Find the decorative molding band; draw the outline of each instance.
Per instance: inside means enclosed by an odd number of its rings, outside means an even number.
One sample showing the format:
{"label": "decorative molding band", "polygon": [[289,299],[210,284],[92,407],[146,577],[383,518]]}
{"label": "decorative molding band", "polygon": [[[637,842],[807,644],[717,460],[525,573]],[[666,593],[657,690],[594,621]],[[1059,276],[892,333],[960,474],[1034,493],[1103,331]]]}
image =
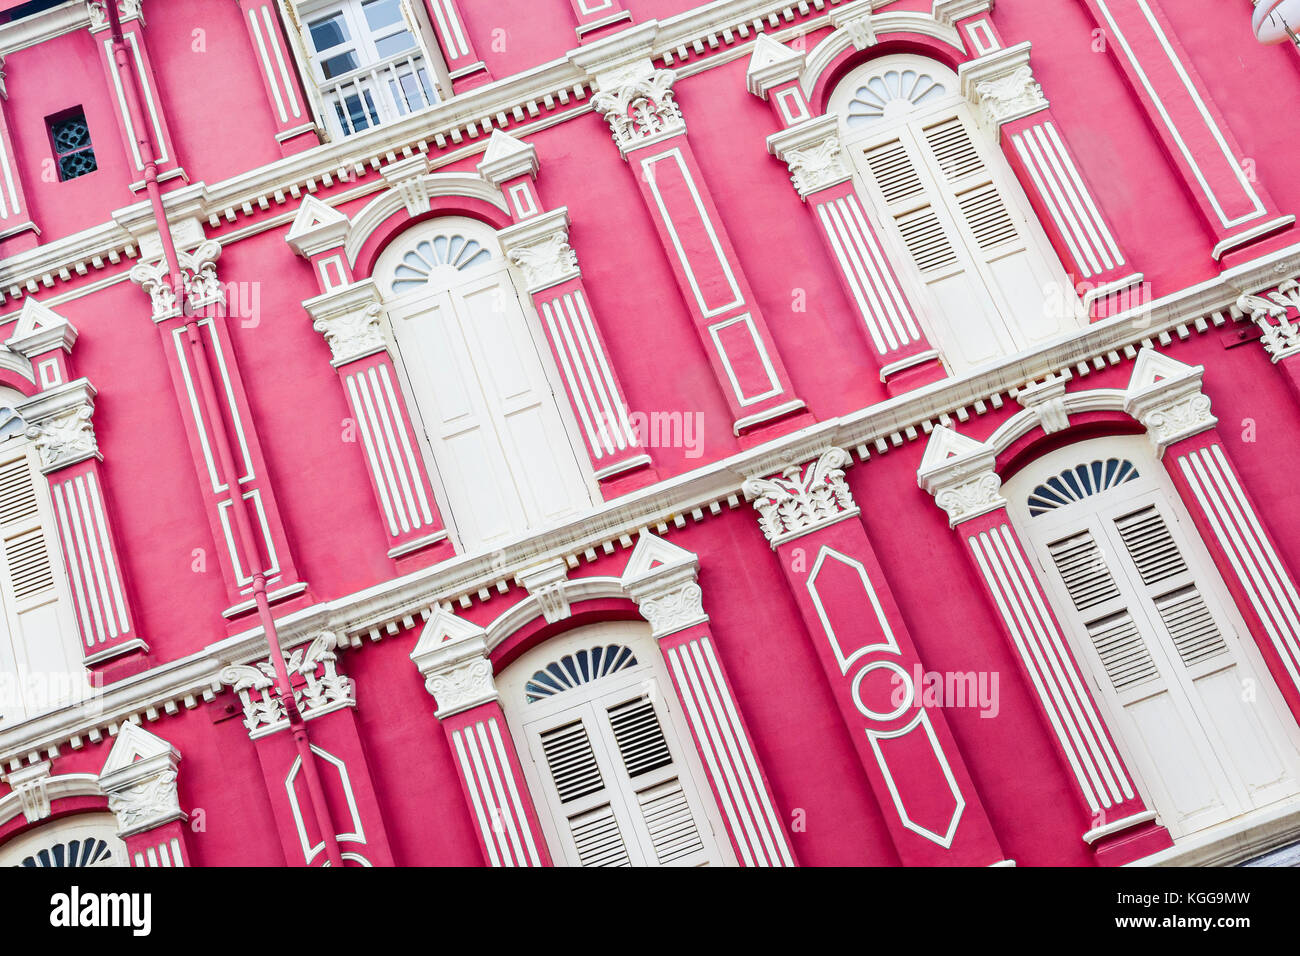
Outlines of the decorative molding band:
{"label": "decorative molding band", "polygon": [[534,293],[581,276],[577,258],[568,241],[569,217],[567,207],[561,207],[499,231],[497,236],[508,259],[522,272],[528,293]]}
{"label": "decorative molding band", "polygon": [[96,390],[87,379],[82,378],[40,393],[15,409],[27,424],[26,436],[34,442],[39,453],[42,473],[47,474],[92,458],[101,459],[92,423]]}
{"label": "decorative molding band", "polygon": [[1031,44],[1027,42],[996,51],[978,59],[964,63],[959,68],[961,91],[979,110],[987,122],[996,128],[1011,121],[1023,118],[1048,108],[1050,104],[1044,95],[1040,85],[1035,81],[1029,59]]}
{"label": "decorative molding band", "polygon": [[805,121],[768,137],[766,141],[769,152],[788,165],[793,185],[801,197],[806,200],[810,194],[847,181],[852,177],[842,153],[838,117],[827,115]]}
{"label": "decorative molding band", "polygon": [[753,477],[745,481],[743,488],[746,496],[754,500],[754,507],[759,513],[760,526],[774,550],[779,545],[833,523],[860,514],[845,479],[844,469],[852,463],[852,456],[841,448],[831,447],[807,465],[792,464],[783,469],[780,475],[769,479]]}

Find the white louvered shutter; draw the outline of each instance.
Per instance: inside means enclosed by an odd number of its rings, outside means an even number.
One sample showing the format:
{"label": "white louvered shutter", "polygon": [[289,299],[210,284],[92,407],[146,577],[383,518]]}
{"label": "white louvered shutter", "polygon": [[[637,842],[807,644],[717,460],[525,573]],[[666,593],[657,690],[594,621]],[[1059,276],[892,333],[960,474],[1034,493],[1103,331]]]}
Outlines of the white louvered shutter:
{"label": "white louvered shutter", "polygon": [[623,686],[548,716],[543,730],[531,729],[528,736],[534,762],[546,772],[546,795],[568,862],[582,866],[693,866],[721,863],[715,842],[689,778],[676,753],[677,744],[663,715],[652,680],[619,681]]}
{"label": "white louvered shutter", "polygon": [[1240,650],[1237,635],[1204,586],[1212,572],[1207,562],[1195,561],[1170,509],[1154,494],[1111,494],[1112,502],[1047,540],[1045,550],[1070,601],[1070,610],[1088,641],[1083,662],[1091,662],[1095,685],[1127,714],[1133,733],[1126,735],[1158,796],[1164,821],[1176,835],[1201,829],[1295,791],[1300,767],[1280,745],[1289,734],[1276,726],[1269,705],[1243,693],[1244,682],[1259,679]]}
{"label": "white louvered shutter", "polygon": [[0,686],[0,728],[68,701],[84,679],[76,633],[44,478],[35,465],[33,451],[24,441],[0,444],[0,601],[4,634],[0,636],[0,676],[8,686]]}
{"label": "white louvered shutter", "polygon": [[920,282],[929,293],[935,307],[936,334],[950,364],[962,371],[1078,327],[1077,300],[1069,291],[1065,274],[1037,224],[1032,224],[1018,205],[1023,201],[999,153],[980,144],[965,113],[950,112],[930,121],[897,128],[855,144],[853,153],[876,206],[893,225]]}

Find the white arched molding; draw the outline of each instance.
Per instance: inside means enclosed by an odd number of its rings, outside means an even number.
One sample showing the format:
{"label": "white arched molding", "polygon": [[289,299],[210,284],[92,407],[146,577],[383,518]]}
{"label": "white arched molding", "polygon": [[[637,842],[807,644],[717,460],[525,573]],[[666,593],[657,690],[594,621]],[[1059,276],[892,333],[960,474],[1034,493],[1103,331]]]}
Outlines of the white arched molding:
{"label": "white arched molding", "polygon": [[139,867],[180,867],[190,865],[183,823],[188,817],[179,804],[177,781],[180,752],[168,742],[131,722],[122,725],[99,777],[100,786],[108,798],[108,808],[116,815],[119,826],[118,835],[125,841],[133,865]]}
{"label": "white arched molding", "polygon": [[880,14],[871,13],[870,4],[856,4],[832,14],[830,23],[837,28],[807,53],[805,65],[798,78],[805,95],[811,95],[823,76],[838,57],[849,49],[865,50],[877,44],[882,38],[908,35],[928,37],[946,44],[960,57],[966,56],[958,31],[951,25],[943,23],[930,15],[918,12],[895,12]]}
{"label": "white arched molding", "polygon": [[0,827],[22,813],[27,823],[36,823],[51,816],[53,801],[74,797],[104,797],[97,775],[84,773],[51,775],[52,766],[49,761],[41,761],[10,770],[0,778],[11,788],[11,792],[0,799]]}

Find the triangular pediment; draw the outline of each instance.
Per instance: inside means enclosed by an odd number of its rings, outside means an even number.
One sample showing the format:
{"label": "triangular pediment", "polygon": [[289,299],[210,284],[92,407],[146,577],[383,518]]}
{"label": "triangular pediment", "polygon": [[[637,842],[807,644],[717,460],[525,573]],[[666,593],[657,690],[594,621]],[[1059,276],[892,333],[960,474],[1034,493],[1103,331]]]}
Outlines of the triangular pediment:
{"label": "triangular pediment", "polygon": [[756,40],[747,70],[747,77],[759,72],[780,64],[796,65],[801,68],[804,60],[804,54],[780,43],[765,34],[760,34]]}
{"label": "triangular pediment", "polygon": [[70,326],[68,320],[29,295],[25,300],[11,338],[23,338],[37,332],[49,331]]}
{"label": "triangular pediment", "polygon": [[530,156],[535,151],[534,147],[499,129],[492,132],[483,160],[486,163],[494,163],[525,156]]}
{"label": "triangular pediment", "polygon": [[350,221],[344,214],[312,196],[308,195],[302,201],[285,240],[296,249],[303,240],[322,239],[332,239],[342,243],[350,227]]}
{"label": "triangular pediment", "polygon": [[125,769],[142,760],[170,753],[173,749],[171,744],[131,722],[122,724],[107,761],[101,771],[101,776]]}
{"label": "triangular pediment", "polygon": [[426,623],[411,657],[423,656],[440,649],[451,643],[476,637],[486,637],[486,631],[481,627],[437,606]]}
{"label": "triangular pediment", "polygon": [[970,437],[961,435],[952,429],[942,425],[934,428],[928,443],[918,472],[923,474],[942,467],[952,462],[990,451],[989,447]]}
{"label": "triangular pediment", "polygon": [[1195,376],[1204,370],[1200,367],[1187,365],[1171,358],[1151,348],[1143,348],[1139,353],[1129,382],[1126,390],[1129,395],[1140,393],[1168,381],[1184,380]]}
{"label": "triangular pediment", "polygon": [[698,561],[695,554],[668,542],[648,531],[644,531],[640,534],[639,539],[621,579],[624,586],[634,583],[649,575],[667,568],[694,567]]}

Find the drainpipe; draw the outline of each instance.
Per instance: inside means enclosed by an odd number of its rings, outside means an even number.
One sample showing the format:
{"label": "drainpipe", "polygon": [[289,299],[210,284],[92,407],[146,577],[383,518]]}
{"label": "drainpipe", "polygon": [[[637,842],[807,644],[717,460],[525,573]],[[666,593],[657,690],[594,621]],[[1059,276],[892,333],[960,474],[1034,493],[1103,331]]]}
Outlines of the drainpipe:
{"label": "drainpipe", "polygon": [[104,5],[109,20],[114,62],[124,92],[139,154],[143,162],[145,187],[155,218],[172,288],[184,318],[191,364],[195,367],[204,410],[209,420],[222,477],[231,495],[231,511],[236,533],[236,563],[251,571],[253,599],[269,646],[270,658],[276,672],[276,692],[286,713],[305,776],[311,812],[321,832],[329,865],[340,868],[343,864],[334,826],[324,795],[316,754],[311,748],[307,726],[297,706],[267,594],[263,557],[256,540],[246,501],[242,497],[237,470],[222,410],[212,378],[207,352],[186,295],[185,282],[158,187],[156,156],[140,102],[140,97],[122,33],[116,0],[109,0]]}

